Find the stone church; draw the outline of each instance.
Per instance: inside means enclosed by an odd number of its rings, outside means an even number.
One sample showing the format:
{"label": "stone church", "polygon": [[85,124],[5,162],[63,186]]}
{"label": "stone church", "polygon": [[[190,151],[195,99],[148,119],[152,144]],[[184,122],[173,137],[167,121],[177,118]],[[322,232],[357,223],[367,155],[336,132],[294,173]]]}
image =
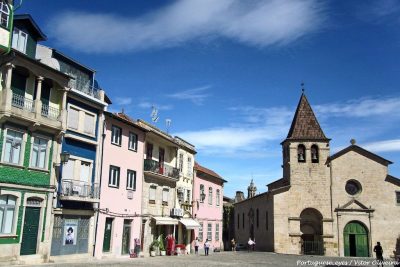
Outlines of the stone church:
{"label": "stone church", "polygon": [[326,137],[304,93],[302,93],[287,138],[281,143],[283,155],[283,177],[269,184],[267,192],[256,195],[256,188],[252,181],[248,189],[248,198],[234,204],[235,236],[238,243],[247,244],[249,237],[256,240],[256,250],[293,254],[313,254],[318,255],[368,257],[373,256],[373,248],[378,240],[383,245],[385,259],[400,254],[400,180],[388,174],[388,167],[392,162],[364,149],[351,140],[351,145],[332,155],[330,151],[330,139]]}

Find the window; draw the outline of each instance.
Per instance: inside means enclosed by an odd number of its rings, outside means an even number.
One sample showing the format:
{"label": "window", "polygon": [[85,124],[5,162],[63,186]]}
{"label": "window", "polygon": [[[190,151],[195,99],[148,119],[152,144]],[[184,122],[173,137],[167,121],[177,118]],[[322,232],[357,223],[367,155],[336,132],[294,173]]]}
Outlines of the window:
{"label": "window", "polygon": [[305,146],[301,144],[298,147],[297,152],[298,150],[298,162],[304,162],[306,161]]}
{"label": "window", "polygon": [[200,226],[199,225],[198,238],[200,242],[203,240],[203,222],[199,222]]}
{"label": "window", "polygon": [[164,188],[162,192],[162,204],[164,205],[168,205],[169,194],[169,190],[168,188]]}
{"label": "window", "polygon": [[361,185],[358,181],[354,180],[348,180],[345,186],[345,190],[348,194],[353,196],[358,194],[360,193],[362,189]]}
{"label": "window", "polygon": [[215,228],[216,226],[215,233],[215,241],[219,241],[219,223],[216,223]]}
{"label": "window", "polygon": [[265,222],[266,230],[268,230],[268,211],[266,211],[266,218]]}
{"label": "window", "polygon": [[208,203],[210,205],[212,205],[213,191],[212,187],[209,187]]}
{"label": "window", "polygon": [[312,145],[311,148],[311,157],[312,163],[318,163],[319,161],[319,153],[318,146],[316,145]]}
{"label": "window", "polygon": [[179,155],[179,165],[178,165],[180,173],[184,172],[183,171],[183,155],[181,152]]}
{"label": "window", "polygon": [[131,190],[136,190],[136,171],[128,170],[127,173],[127,184],[126,189]]}
{"label": "window", "polygon": [[47,152],[48,140],[41,138],[35,137],[34,140],[32,149],[31,162],[31,167],[40,168],[44,169],[46,164],[46,156]]}
{"label": "window", "polygon": [[245,217],[243,212],[242,217],[242,227],[244,230],[244,219]]}
{"label": "window", "polygon": [[202,184],[200,184],[200,197],[199,195],[200,199],[200,202],[203,203],[204,203],[205,194],[204,185]]}
{"label": "window", "polygon": [[396,191],[396,203],[400,205],[400,191]]}
{"label": "window", "polygon": [[156,187],[155,185],[151,185],[149,188],[149,203],[154,204],[155,204],[156,196]]}
{"label": "window", "polygon": [[89,162],[81,161],[80,164],[80,181],[84,182],[85,184],[89,184],[90,178],[91,167],[91,163]]}
{"label": "window", "polygon": [[21,164],[21,150],[23,137],[23,133],[22,133],[8,129],[7,128],[6,140],[3,158],[5,163],[6,162],[16,164]]}
{"label": "window", "polygon": [[112,144],[121,145],[122,129],[119,127],[113,125],[112,127],[112,131],[111,142]]}
{"label": "window", "polygon": [[95,128],[97,116],[96,114],[80,108],[76,106],[69,104],[68,107],[68,114],[67,125],[70,130],[78,131],[79,132],[88,135],[95,135]]}
{"label": "window", "polygon": [[146,159],[152,159],[153,145],[154,144],[148,143],[146,145]]}
{"label": "window", "polygon": [[14,28],[13,32],[12,47],[17,50],[23,53],[26,53],[26,46],[27,42],[28,34],[22,31],[17,28]]}
{"label": "window", "polygon": [[135,134],[131,132],[129,134],[129,140],[128,149],[132,150],[137,151],[138,140],[138,136]]}
{"label": "window", "polygon": [[260,210],[256,209],[256,227],[259,228],[259,211]]}
{"label": "window", "polygon": [[188,162],[187,167],[188,165],[187,176],[190,177],[194,174],[193,173],[192,158],[190,157],[188,157],[187,162],[188,160],[187,164]]}
{"label": "window", "polygon": [[0,25],[3,27],[8,28],[9,22],[9,10],[8,6],[5,1],[0,1]]}
{"label": "window", "polygon": [[216,205],[219,206],[220,204],[220,191],[218,188],[216,191]]}
{"label": "window", "polygon": [[120,168],[115,166],[110,165],[109,176],[109,187],[119,187],[120,173]]}
{"label": "window", "polygon": [[240,226],[240,214],[237,214],[237,227],[239,230]]}
{"label": "window", "polygon": [[186,192],[186,202],[190,203],[191,199],[191,190],[187,189]]}
{"label": "window", "polygon": [[13,229],[15,212],[16,201],[16,197],[9,195],[0,195],[0,234],[8,234],[12,233]]}
{"label": "window", "polygon": [[210,223],[208,223],[207,232],[207,238],[210,242],[212,239],[212,224]]}

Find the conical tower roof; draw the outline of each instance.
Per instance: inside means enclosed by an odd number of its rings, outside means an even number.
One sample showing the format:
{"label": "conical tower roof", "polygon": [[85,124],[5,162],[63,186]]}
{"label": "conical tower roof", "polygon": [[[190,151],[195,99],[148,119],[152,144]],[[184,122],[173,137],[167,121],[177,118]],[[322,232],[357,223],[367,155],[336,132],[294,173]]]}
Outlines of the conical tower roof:
{"label": "conical tower roof", "polygon": [[328,141],[331,140],[327,138],[322,130],[318,121],[307,99],[306,95],[303,92],[302,94],[296,110],[289,132],[287,136],[286,140],[309,140]]}

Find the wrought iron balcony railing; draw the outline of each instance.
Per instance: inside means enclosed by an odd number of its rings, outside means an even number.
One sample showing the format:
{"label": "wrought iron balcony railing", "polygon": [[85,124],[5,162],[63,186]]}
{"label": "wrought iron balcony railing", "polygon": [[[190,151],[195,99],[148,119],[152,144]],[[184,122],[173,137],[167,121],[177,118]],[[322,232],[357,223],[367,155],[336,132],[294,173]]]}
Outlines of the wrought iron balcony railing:
{"label": "wrought iron balcony railing", "polygon": [[99,186],[96,182],[92,184],[77,180],[65,179],[63,179],[62,182],[61,194],[64,196],[67,196],[85,198],[98,199],[99,197]]}
{"label": "wrought iron balcony railing", "polygon": [[42,104],[42,108],[41,112],[42,116],[46,117],[53,120],[59,120],[60,113],[60,109],[52,107],[46,104]]}
{"label": "wrought iron balcony railing", "polygon": [[28,99],[24,96],[13,92],[12,95],[12,106],[31,112],[35,111],[34,110],[34,101],[30,99]]}
{"label": "wrought iron balcony railing", "polygon": [[97,99],[100,99],[100,90],[102,90],[98,87],[90,84],[90,81],[76,80],[70,80],[69,85],[70,87],[75,89],[88,95]]}
{"label": "wrought iron balcony railing", "polygon": [[144,162],[144,171],[152,172],[158,174],[159,174],[179,180],[179,170],[176,168],[163,164],[161,164],[157,161],[150,159],[145,159]]}

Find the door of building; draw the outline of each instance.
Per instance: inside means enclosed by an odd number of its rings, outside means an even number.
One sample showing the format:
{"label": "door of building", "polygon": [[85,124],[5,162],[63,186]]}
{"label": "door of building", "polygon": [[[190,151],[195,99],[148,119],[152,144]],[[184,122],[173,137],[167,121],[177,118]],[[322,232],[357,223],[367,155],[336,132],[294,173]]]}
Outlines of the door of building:
{"label": "door of building", "polygon": [[110,252],[111,242],[112,226],[113,218],[106,218],[105,229],[104,233],[103,246],[103,252]]}
{"label": "door of building", "polygon": [[160,174],[164,174],[164,166],[165,154],[165,150],[163,148],[159,148],[159,172]]}
{"label": "door of building", "polygon": [[131,226],[132,220],[124,220],[123,230],[122,243],[122,254],[129,254],[131,237]]}
{"label": "door of building", "polygon": [[23,233],[22,237],[20,254],[25,255],[36,254],[37,250],[38,233],[39,229],[40,208],[38,207],[27,207],[25,211],[25,216],[23,229]]}
{"label": "door of building", "polygon": [[350,222],[345,226],[344,231],[344,252],[345,256],[360,257],[369,257],[368,240],[368,232],[366,228],[361,223],[357,222]]}

